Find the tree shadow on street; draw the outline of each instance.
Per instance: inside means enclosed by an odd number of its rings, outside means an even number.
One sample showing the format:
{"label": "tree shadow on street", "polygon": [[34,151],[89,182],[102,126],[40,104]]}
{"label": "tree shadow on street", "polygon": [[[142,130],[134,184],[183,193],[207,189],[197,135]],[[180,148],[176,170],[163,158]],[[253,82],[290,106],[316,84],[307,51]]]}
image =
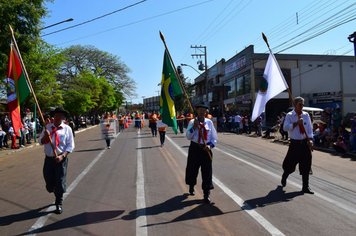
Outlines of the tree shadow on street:
{"label": "tree shadow on street", "polygon": [[245,201],[243,206],[241,207],[245,210],[253,209],[259,207],[263,207],[283,202],[288,202],[294,199],[292,198],[305,194],[301,191],[286,193],[282,186],[278,186],[275,190],[270,191],[266,196],[261,197],[248,200]]}

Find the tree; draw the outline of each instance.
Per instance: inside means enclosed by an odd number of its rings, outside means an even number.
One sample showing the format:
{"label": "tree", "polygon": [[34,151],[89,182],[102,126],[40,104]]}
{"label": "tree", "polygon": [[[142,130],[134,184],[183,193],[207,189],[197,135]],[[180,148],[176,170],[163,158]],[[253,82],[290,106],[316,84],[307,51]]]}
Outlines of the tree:
{"label": "tree", "polygon": [[[185,78],[183,72],[183,70],[181,66],[178,66],[177,69],[178,73],[180,77],[185,90],[188,96],[188,98],[191,98],[193,89],[192,85],[187,79],[189,78]],[[189,109],[184,92],[176,97],[175,98],[175,107],[176,111],[183,111]]]}
{"label": "tree", "polygon": [[[61,66],[65,59],[63,55],[60,50],[44,42],[39,42],[29,51],[28,55],[25,55],[23,59],[33,88],[40,106],[43,111],[49,111],[51,107],[60,106],[64,104],[61,87],[56,80],[56,76]],[[21,108],[27,108],[32,107],[34,103],[32,96],[29,96],[27,100],[21,105]]]}
{"label": "tree", "polygon": [[[25,1],[21,0],[0,0],[1,17],[0,18],[0,78],[5,78],[7,73],[8,55],[11,36],[9,30],[9,24],[13,28],[17,43],[23,55],[27,55],[31,49],[41,41],[40,37],[41,19],[45,17],[48,13],[43,0],[29,0]],[[52,2],[52,0],[45,0],[48,2]]]}
{"label": "tree", "polygon": [[63,92],[64,104],[64,108],[71,114],[75,115],[86,114],[88,111],[96,106],[100,95],[101,89],[99,86],[99,82],[93,74],[89,71],[82,71],[77,75],[68,83],[67,83]]}
{"label": "tree", "polygon": [[69,84],[66,82],[70,81],[83,70],[89,70],[98,77],[104,77],[114,87],[115,91],[119,92],[127,96],[135,96],[136,82],[127,75],[132,71],[120,60],[120,58],[107,52],[101,51],[95,47],[87,45],[88,46],[75,45],[67,48],[63,50],[64,55],[68,58],[64,64],[62,68],[58,77],[59,81],[64,84]]}

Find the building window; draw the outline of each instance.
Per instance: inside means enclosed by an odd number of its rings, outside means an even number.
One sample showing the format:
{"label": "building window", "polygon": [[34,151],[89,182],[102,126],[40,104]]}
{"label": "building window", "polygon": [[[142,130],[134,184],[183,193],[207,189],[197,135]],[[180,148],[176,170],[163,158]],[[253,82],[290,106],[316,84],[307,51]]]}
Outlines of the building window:
{"label": "building window", "polygon": [[235,92],[235,81],[233,80],[231,81],[230,81],[224,84],[224,99],[227,99],[236,97]]}
{"label": "building window", "polygon": [[307,65],[310,67],[312,67],[312,64]]}
{"label": "building window", "polygon": [[215,84],[219,84],[220,82],[220,77],[218,76],[216,76],[215,80]]}

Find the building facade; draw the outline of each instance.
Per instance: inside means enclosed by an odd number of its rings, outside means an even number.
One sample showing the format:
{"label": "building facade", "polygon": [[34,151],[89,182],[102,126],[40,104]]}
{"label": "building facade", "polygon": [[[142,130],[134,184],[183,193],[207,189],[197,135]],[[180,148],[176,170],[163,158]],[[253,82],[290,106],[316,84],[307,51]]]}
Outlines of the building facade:
{"label": "building facade", "polygon": [[160,97],[158,96],[154,96],[152,97],[143,99],[143,109],[146,111],[154,111],[158,112],[160,109],[159,101],[160,103]]}
{"label": "building facade", "polygon": [[[305,106],[317,107],[325,109],[327,107],[334,109],[340,107],[343,115],[350,111],[354,110],[356,106],[356,72],[354,56],[322,55],[282,54],[276,54],[275,56],[292,94],[292,97],[301,96],[305,99]],[[251,45],[228,60],[221,60],[207,70],[207,77],[204,73],[195,79],[195,84],[196,96],[192,101],[192,105],[203,102],[210,107],[212,115],[219,118],[223,113],[239,111],[252,112],[254,103],[263,75],[264,70],[269,54],[254,53],[254,47]],[[285,111],[292,105],[287,90],[269,101],[266,106],[266,116],[267,122],[274,123],[280,112]]]}

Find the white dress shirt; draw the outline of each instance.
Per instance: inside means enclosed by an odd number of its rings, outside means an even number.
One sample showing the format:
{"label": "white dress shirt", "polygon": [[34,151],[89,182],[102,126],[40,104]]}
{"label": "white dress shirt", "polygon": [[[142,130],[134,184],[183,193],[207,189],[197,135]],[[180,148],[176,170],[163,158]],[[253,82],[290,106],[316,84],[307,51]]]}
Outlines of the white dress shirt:
{"label": "white dress shirt", "polygon": [[[301,135],[299,125],[293,128],[293,123],[297,122],[298,120],[298,116],[294,109],[292,112],[287,113],[284,123],[283,129],[284,131],[288,131],[289,135],[290,138],[296,140],[302,140],[306,138],[306,137],[305,133]],[[308,113],[303,111],[302,110],[301,118],[303,118],[303,124],[307,134],[310,139],[313,137],[313,131],[311,121]]]}
{"label": "white dress shirt", "polygon": [[[66,151],[70,153],[74,150],[75,146],[75,145],[71,128],[67,125],[63,123],[60,126],[63,128],[56,131],[59,137],[59,144],[57,148],[56,147],[56,151],[58,155]],[[39,138],[39,143],[40,145],[44,145],[44,151],[46,155],[51,157],[55,156],[51,147],[50,143],[43,144],[41,141],[44,135],[44,128]],[[52,128],[52,126],[56,128],[54,124],[52,123],[51,123],[46,125],[47,129],[51,134]],[[51,138],[54,145],[55,146],[56,146],[55,141],[55,133],[53,133]]]}
{"label": "white dress shirt", "polygon": [[[214,126],[212,121],[209,119],[205,119],[204,117],[204,122],[202,123],[207,131],[207,137],[206,144],[210,145],[213,147],[214,147],[217,140],[217,133]],[[193,127],[194,123],[194,119],[192,119],[189,123],[187,129],[186,135],[187,139],[193,141],[193,142],[203,144],[203,138],[201,138],[200,142],[198,142],[199,136],[199,130],[197,127],[194,131]],[[202,131],[203,136],[204,134],[203,129],[201,129]]]}

